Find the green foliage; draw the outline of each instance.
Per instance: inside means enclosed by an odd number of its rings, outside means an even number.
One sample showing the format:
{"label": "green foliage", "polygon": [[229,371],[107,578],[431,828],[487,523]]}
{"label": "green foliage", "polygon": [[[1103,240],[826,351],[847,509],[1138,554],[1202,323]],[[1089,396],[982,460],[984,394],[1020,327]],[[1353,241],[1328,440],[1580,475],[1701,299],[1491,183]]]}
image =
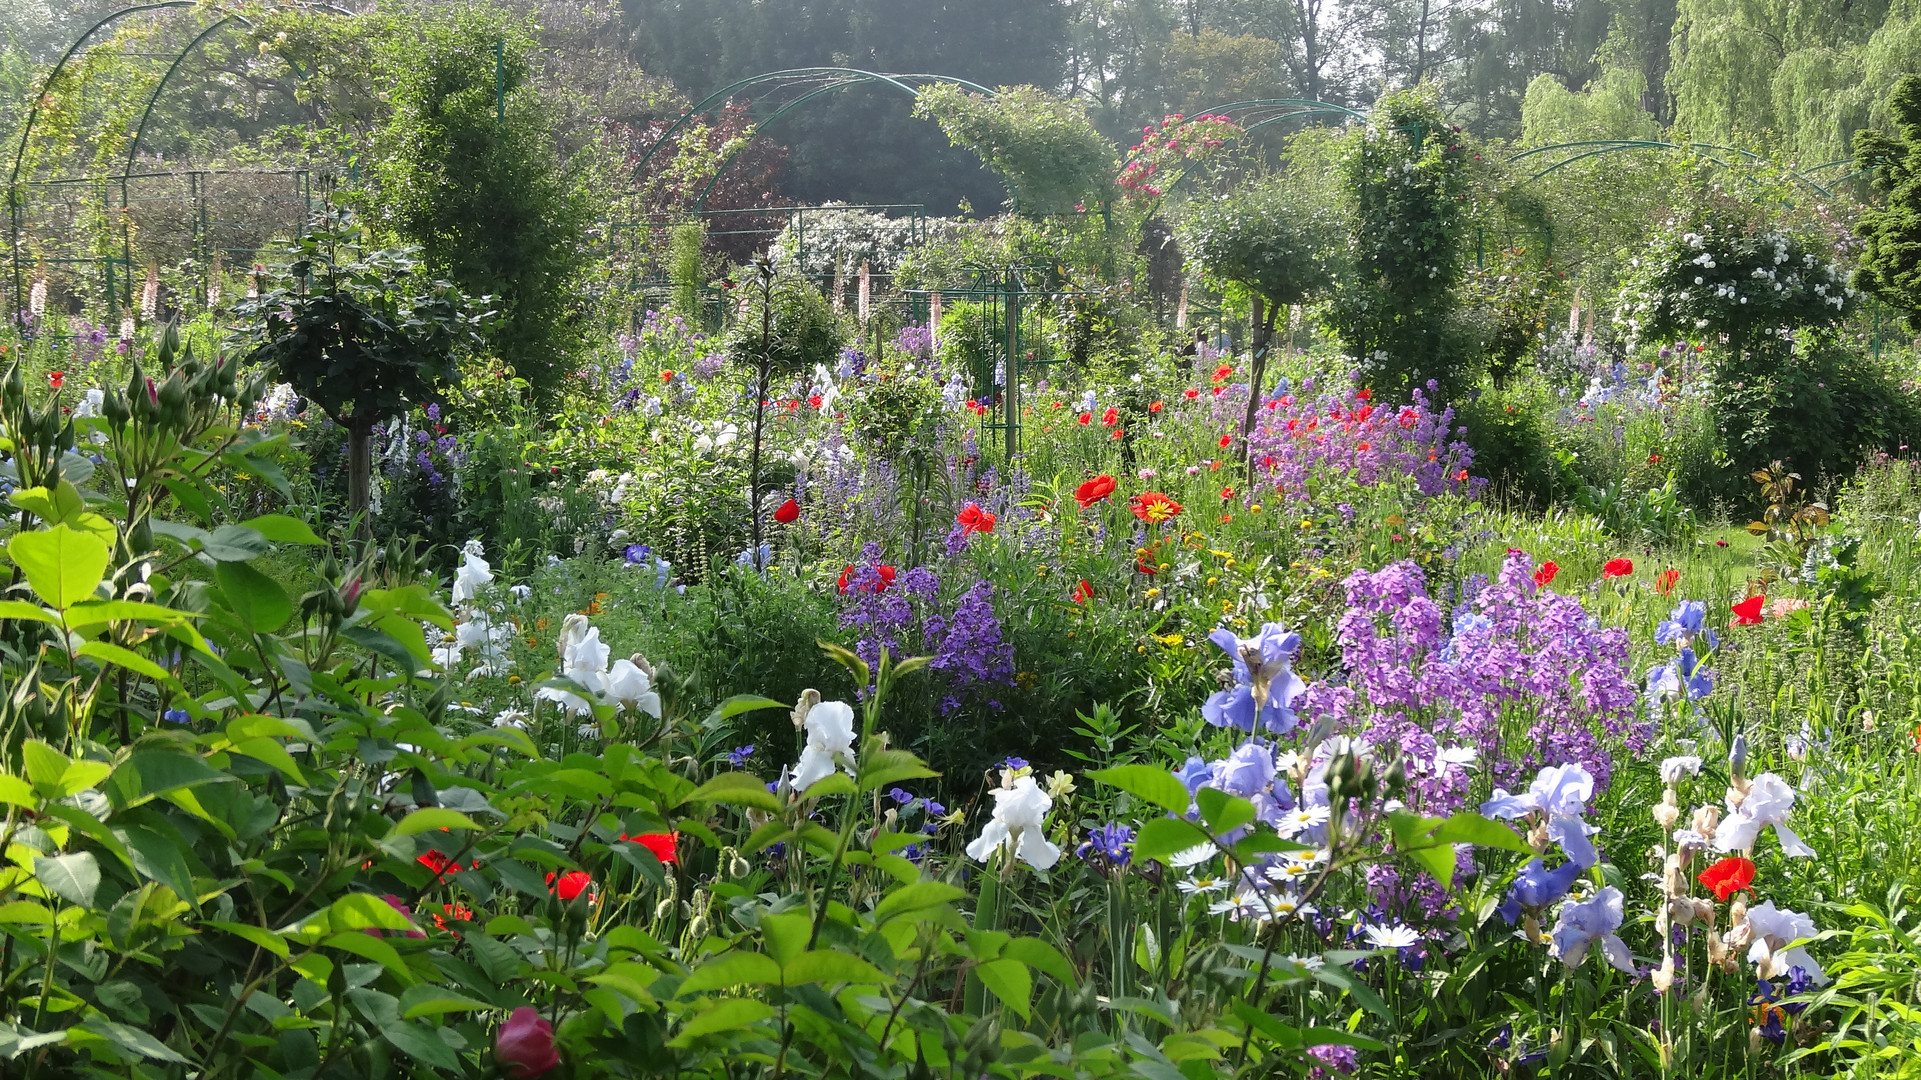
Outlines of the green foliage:
{"label": "green foliage", "polygon": [[1430,96],[1408,91],[1389,94],[1378,102],[1369,122],[1350,136],[1341,170],[1356,207],[1350,227],[1350,259],[1327,319],[1347,349],[1359,358],[1372,379],[1385,386],[1405,389],[1436,380],[1446,401],[1472,379],[1475,361],[1470,332],[1462,324],[1455,292],[1463,268],[1466,248],[1461,234],[1472,155]]}
{"label": "green foliage", "polygon": [[859,397],[850,410],[849,417],[856,432],[880,457],[891,460],[897,458],[911,445],[917,443],[932,426],[939,423],[942,402],[939,388],[926,377],[902,374],[890,377]]}
{"label": "green foliage", "polygon": [[491,345],[544,398],[550,399],[571,369],[581,339],[583,286],[590,263],[582,256],[587,227],[597,214],[577,176],[564,166],[555,146],[548,107],[528,84],[532,26],[491,7],[465,3],[427,19],[409,20],[412,30],[382,41],[381,68],[394,81],[391,113],[374,140],[376,152],[369,164],[374,183],[364,197],[371,217],[400,240],[418,247],[426,267],[470,294],[494,296],[501,315]]}
{"label": "green foliage", "polygon": [[765,280],[750,276],[741,287],[746,302],[735,316],[725,338],[729,357],[739,363],[780,372],[808,371],[816,364],[833,364],[843,341],[844,331],[829,302],[807,278],[784,270],[765,275]]}
{"label": "green foliage", "polygon": [[1873,451],[1906,443],[1921,430],[1915,397],[1882,367],[1839,342],[1799,343],[1791,354],[1762,349],[1723,358],[1715,367],[1711,404],[1734,481],[1726,495],[1747,494],[1747,486],[1738,479],[1777,460],[1821,485],[1851,473]]}
{"label": "green foliage", "polygon": [[1746,215],[1711,209],[1656,234],[1641,255],[1636,273],[1623,287],[1623,315],[1631,334],[1659,344],[1708,334],[1727,334],[1732,349],[1774,350],[1781,329],[1836,327],[1853,309],[1856,295],[1841,271],[1807,240]]}
{"label": "green foliage", "polygon": [[1921,77],[1911,75],[1898,82],[1888,101],[1894,122],[1893,134],[1862,130],[1855,138],[1856,166],[1869,173],[1874,188],[1885,200],[1884,205],[1865,210],[1856,226],[1863,243],[1854,283],[1902,312],[1912,329],[1921,334]]}
{"label": "green foliage", "polygon": [[1009,185],[1012,206],[1021,214],[1033,217],[1070,213],[1079,205],[1091,207],[1111,198],[1116,162],[1112,144],[1091,125],[1081,101],[1060,98],[1032,86],[1004,87],[990,98],[944,83],[922,91],[915,105],[916,115],[934,119],[955,145],[970,148]]}
{"label": "green foliage", "polygon": [[705,220],[682,223],[673,227],[670,236],[670,272],[673,285],[673,309],[687,319],[698,324],[702,312],[701,291],[706,284],[702,255],[702,250],[706,234]]}
{"label": "green foliage", "polygon": [[1183,221],[1181,236],[1184,250],[1199,263],[1203,272],[1215,282],[1239,284],[1276,307],[1307,303],[1328,289],[1334,281],[1333,267],[1342,246],[1341,223],[1329,209],[1306,200],[1285,181],[1272,179],[1229,195],[1200,201]]}

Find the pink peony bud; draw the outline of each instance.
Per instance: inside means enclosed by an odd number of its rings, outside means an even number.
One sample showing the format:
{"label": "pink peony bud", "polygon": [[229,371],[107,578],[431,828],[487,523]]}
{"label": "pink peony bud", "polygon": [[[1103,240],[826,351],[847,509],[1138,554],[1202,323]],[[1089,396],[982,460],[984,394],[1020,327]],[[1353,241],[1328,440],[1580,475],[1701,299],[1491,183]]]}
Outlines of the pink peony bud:
{"label": "pink peony bud", "polygon": [[554,1042],[552,1025],[533,1008],[524,1006],[514,1010],[496,1035],[495,1057],[506,1069],[509,1075],[523,1080],[543,1075],[557,1067],[560,1061]]}

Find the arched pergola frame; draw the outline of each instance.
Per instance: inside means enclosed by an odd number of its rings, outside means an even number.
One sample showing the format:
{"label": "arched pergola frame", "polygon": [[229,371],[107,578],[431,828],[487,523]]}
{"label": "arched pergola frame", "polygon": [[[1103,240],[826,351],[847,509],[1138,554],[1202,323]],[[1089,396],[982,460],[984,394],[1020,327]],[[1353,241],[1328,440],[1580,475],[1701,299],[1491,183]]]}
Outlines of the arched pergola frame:
{"label": "arched pergola frame", "polygon": [[[1242,137],[1262,128],[1290,121],[1333,118],[1344,124],[1351,122],[1367,123],[1369,115],[1351,108],[1319,100],[1280,98],[1242,100],[1214,107],[1193,116],[1185,116],[1161,129],[1161,134],[1180,129],[1204,116],[1224,117],[1235,122],[1241,129]],[[1191,175],[1193,163],[1188,163],[1142,216],[1142,227],[1154,217],[1165,198]],[[1137,151],[1123,160],[1114,177],[1116,183],[1143,156]]]}
{"label": "arched pergola frame", "polygon": [[[1539,156],[1558,152],[1566,155],[1526,177],[1521,183],[1531,183],[1578,162],[1598,156],[1629,151],[1662,150],[1687,150],[1725,168],[1733,168],[1732,158],[1738,157],[1750,165],[1775,165],[1770,159],[1741,148],[1702,142],[1676,143],[1659,140],[1600,139],[1564,142],[1533,148],[1510,156],[1507,163],[1516,164]],[[1852,159],[1840,159],[1804,170],[1782,166],[1782,171],[1791,179],[1823,197],[1834,198],[1834,191],[1813,179],[1810,174],[1852,163]],[[1860,174],[1858,169],[1828,183],[1839,183]]]}
{"label": "arched pergola frame", "polygon": [[637,180],[657,153],[698,118],[709,115],[746,91],[768,86],[775,92],[776,104],[772,111],[756,121],[748,137],[722,161],[693,204],[694,212],[702,210],[724,174],[750,143],[769,127],[806,104],[825,95],[857,87],[873,85],[887,86],[917,100],[923,87],[939,84],[953,85],[991,97],[997,95],[994,90],[962,78],[928,73],[885,73],[845,67],[805,67],[764,73],[727,84],[679,116],[637,162],[631,176]]}
{"label": "arched pergola frame", "polygon": [[[10,255],[16,310],[24,306],[26,293],[21,247],[21,219],[25,208],[21,175],[36,124],[60,79],[76,56],[80,56],[99,32],[127,16],[149,12],[202,8],[201,0],[156,0],[109,13],[79,35],[42,80],[30,106],[14,150],[7,189]],[[119,181],[122,211],[128,206],[127,184],[132,175],[141,143],[160,98],[185,62],[213,33],[230,26],[254,27],[253,21],[238,11],[214,12],[221,16],[195,34],[169,62],[146,101],[132,135],[119,175],[93,178],[108,183]],[[355,13],[331,3],[322,2],[303,5],[350,17]],[[113,303],[112,283],[109,278],[109,305]]]}

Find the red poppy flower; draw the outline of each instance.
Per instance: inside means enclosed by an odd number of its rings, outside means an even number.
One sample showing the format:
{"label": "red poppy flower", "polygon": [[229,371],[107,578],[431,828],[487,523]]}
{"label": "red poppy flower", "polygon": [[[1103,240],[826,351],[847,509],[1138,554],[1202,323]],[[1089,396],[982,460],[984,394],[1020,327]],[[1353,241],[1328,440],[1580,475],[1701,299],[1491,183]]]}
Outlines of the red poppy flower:
{"label": "red poppy flower", "polygon": [[1113,476],[1104,474],[1079,484],[1074,492],[1074,497],[1081,509],[1085,510],[1095,503],[1107,499],[1116,488],[1117,482]]}
{"label": "red poppy flower", "polygon": [[1468,480],[1469,476],[1468,470],[1464,468],[1459,470],[1456,476],[1456,481],[1465,483]]}
{"label": "red poppy flower", "polygon": [[545,876],[549,885],[563,901],[572,901],[584,892],[591,892],[593,881],[589,872],[576,870],[559,875],[551,872]]}
{"label": "red poppy flower", "polygon": [[1145,558],[1137,559],[1137,572],[1151,576],[1157,575],[1159,571],[1154,565],[1148,562]]}
{"label": "red poppy flower", "polygon": [[663,370],[660,375],[662,383],[668,383],[672,381],[676,373],[672,370]]}
{"label": "red poppy flower", "polygon": [[1216,383],[1222,382],[1232,374],[1232,366],[1223,364],[1216,369],[1212,377],[1212,381]]}
{"label": "red poppy flower", "polygon": [[1656,587],[1658,594],[1664,597],[1671,595],[1680,577],[1679,569],[1669,568],[1661,572],[1656,579]]}
{"label": "red poppy flower", "polygon": [[1183,391],[1184,397],[1189,400],[1195,400],[1200,394],[1199,389],[1190,388]]}
{"label": "red poppy flower", "polygon": [[646,833],[635,835],[622,835],[621,840],[637,843],[648,849],[661,863],[672,864],[676,862],[678,832],[665,832],[663,833]]}
{"label": "red poppy flower", "polygon": [[816,409],[821,408],[824,398],[819,394],[812,394],[807,399],[809,406]]}
{"label": "red poppy flower", "polygon": [[1533,579],[1537,587],[1544,587],[1551,583],[1558,573],[1559,568],[1557,564],[1552,561],[1544,561],[1535,571]]}
{"label": "red poppy flower", "polygon": [[1218,441],[1218,445],[1222,448],[1226,448],[1230,446],[1232,442],[1232,438],[1231,434],[1223,434]]}
{"label": "red poppy flower", "polygon": [[993,513],[982,510],[976,503],[968,502],[957,516],[956,521],[966,535],[977,532],[990,533],[995,529],[996,517]]}
{"label": "red poppy flower", "polygon": [[775,521],[782,524],[790,524],[796,521],[800,513],[800,509],[796,500],[789,498],[776,510],[773,516]]}
{"label": "red poppy flower", "polygon": [[1355,396],[1358,400],[1365,401],[1370,401],[1372,397],[1371,389],[1364,388],[1357,391]]}
{"label": "red poppy flower", "polygon": [[1732,625],[1754,625],[1763,622],[1762,608],[1767,599],[1762,595],[1754,595],[1732,606],[1731,610],[1735,616]]}
{"label": "red poppy flower", "polygon": [[436,879],[465,869],[462,865],[443,853],[436,849],[429,849],[429,851],[417,857],[416,862],[430,869],[435,875]]}
{"label": "red poppy flower", "polygon": [[1651,453],[1646,460],[1650,464],[1656,464],[1662,461],[1663,459],[1661,455],[1657,453]]}
{"label": "red poppy flower", "polygon": [[1225,486],[1220,493],[1220,497],[1224,500],[1231,500],[1234,496],[1234,490],[1232,486]]}
{"label": "red poppy flower", "polygon": [[442,905],[442,911],[431,913],[436,928],[459,936],[459,932],[449,923],[474,922],[474,912],[465,905],[457,903]]}
{"label": "red poppy flower", "polygon": [[1631,559],[1617,558],[1606,562],[1603,569],[1603,578],[1615,578],[1631,575],[1634,571],[1634,565]]}
{"label": "red poppy flower", "polygon": [[65,371],[51,371],[48,376],[51,388],[57,390],[62,389],[64,385]]}
{"label": "red poppy flower", "polygon": [[1131,502],[1131,510],[1138,519],[1153,524],[1163,524],[1178,515],[1182,511],[1182,506],[1163,493],[1157,492],[1147,492],[1134,496]]}
{"label": "red poppy flower", "polygon": [[1111,406],[1105,410],[1101,420],[1102,425],[1111,427],[1119,420],[1119,412],[1117,407]]}
{"label": "red poppy flower", "polygon": [[1163,410],[1164,405],[1162,401],[1157,400],[1149,404],[1148,411],[1152,414],[1156,414]]}
{"label": "red poppy flower", "polygon": [[1756,865],[1748,859],[1738,856],[1728,856],[1711,865],[1698,875],[1697,880],[1714,894],[1717,900],[1725,902],[1735,893],[1747,890],[1755,877]]}
{"label": "red poppy flower", "polygon": [[1077,418],[1077,423],[1084,426],[1092,424],[1092,412],[1082,412]]}
{"label": "red poppy flower", "polygon": [[[876,570],[879,578],[874,587],[875,593],[884,592],[894,581],[897,575],[896,568],[891,565],[877,565]],[[843,594],[847,591],[855,567],[851,565],[846,565],[838,579],[838,591]]]}
{"label": "red poppy flower", "polygon": [[1078,583],[1072,594],[1073,601],[1078,604],[1085,603],[1093,594],[1092,586],[1083,578]]}

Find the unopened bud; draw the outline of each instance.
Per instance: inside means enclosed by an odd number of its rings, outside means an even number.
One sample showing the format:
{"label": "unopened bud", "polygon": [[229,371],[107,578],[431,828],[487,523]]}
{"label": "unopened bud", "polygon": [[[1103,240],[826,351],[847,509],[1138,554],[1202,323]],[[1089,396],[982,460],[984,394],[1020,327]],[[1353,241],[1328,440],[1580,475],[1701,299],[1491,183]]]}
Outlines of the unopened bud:
{"label": "unopened bud", "polygon": [[673,916],[676,902],[673,898],[669,897],[661,900],[656,906],[654,914],[655,921],[665,921]]}
{"label": "unopened bud", "polygon": [[1731,744],[1729,754],[1729,764],[1731,773],[1735,778],[1737,782],[1744,776],[1748,755],[1748,747],[1744,734],[1737,734]]}
{"label": "unopened bud", "polygon": [[792,719],[795,730],[800,732],[804,727],[805,721],[812,708],[820,703],[822,697],[818,690],[810,688],[803,691],[797,703],[792,712]]}

